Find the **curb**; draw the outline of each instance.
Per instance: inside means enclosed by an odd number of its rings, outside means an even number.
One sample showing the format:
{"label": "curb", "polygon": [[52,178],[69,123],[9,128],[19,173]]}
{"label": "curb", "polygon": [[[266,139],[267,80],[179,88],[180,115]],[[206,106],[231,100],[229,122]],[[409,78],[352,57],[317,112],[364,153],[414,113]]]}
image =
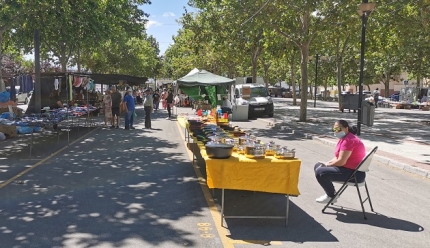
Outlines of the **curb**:
{"label": "curb", "polygon": [[[390,167],[408,172],[425,178],[430,179],[430,171],[425,169],[424,169],[404,163],[399,162],[380,155],[375,154],[374,159],[383,164]],[[329,146],[335,147],[336,143],[319,137],[313,134],[308,133],[298,130],[288,124],[287,126],[281,126],[281,130],[289,131],[295,134],[300,135],[307,139],[315,140]],[[258,118],[258,120],[268,123],[274,123],[271,121]]]}

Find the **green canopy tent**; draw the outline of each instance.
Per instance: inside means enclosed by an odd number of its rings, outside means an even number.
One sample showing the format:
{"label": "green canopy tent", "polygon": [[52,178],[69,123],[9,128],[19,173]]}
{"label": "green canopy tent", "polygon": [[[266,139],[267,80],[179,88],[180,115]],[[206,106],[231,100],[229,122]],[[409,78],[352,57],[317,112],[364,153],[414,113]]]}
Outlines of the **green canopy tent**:
{"label": "green canopy tent", "polygon": [[235,80],[220,76],[209,72],[205,70],[201,70],[195,73],[191,73],[181,78],[176,81],[180,89],[188,95],[196,100],[201,99],[201,91],[202,91],[200,87],[204,87],[205,91],[206,91],[213,106],[216,107],[217,103],[217,88],[224,87],[234,84]]}

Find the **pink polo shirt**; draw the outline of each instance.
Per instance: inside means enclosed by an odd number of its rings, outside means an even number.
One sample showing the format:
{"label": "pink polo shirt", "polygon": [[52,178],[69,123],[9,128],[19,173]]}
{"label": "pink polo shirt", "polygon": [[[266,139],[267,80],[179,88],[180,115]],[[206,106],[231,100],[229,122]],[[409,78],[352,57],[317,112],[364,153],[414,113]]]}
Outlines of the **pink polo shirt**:
{"label": "pink polo shirt", "polygon": [[344,137],[339,140],[335,149],[335,157],[338,158],[340,151],[350,151],[352,152],[350,156],[347,160],[343,167],[355,170],[356,168],[365,156],[366,155],[366,151],[364,145],[358,137],[351,133],[349,133]]}

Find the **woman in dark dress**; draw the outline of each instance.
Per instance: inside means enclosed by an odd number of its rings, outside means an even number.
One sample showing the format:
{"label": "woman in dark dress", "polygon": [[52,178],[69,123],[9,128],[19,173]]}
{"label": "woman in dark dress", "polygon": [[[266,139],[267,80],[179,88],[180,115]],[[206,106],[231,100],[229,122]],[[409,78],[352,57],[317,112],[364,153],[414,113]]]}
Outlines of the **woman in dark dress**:
{"label": "woman in dark dress", "polygon": [[172,90],[168,90],[168,94],[166,98],[167,108],[168,113],[168,117],[165,119],[170,119],[171,117],[171,112],[173,105],[174,96],[173,95]]}

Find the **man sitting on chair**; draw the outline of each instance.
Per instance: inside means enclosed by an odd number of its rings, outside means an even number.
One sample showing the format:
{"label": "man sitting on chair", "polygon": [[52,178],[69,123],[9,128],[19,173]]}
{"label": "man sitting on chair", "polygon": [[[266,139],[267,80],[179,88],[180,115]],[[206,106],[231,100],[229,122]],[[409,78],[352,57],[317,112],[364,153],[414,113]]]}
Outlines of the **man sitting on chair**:
{"label": "man sitting on chair", "polygon": [[224,96],[223,98],[223,102],[221,108],[222,112],[224,113],[228,113],[228,114],[232,113],[232,105],[230,101],[228,100],[227,96]]}
{"label": "man sitting on chair", "polygon": [[[335,149],[335,157],[327,162],[318,162],[314,168],[316,178],[324,190],[326,194],[316,199],[317,202],[327,204],[335,195],[335,189],[332,182],[335,181],[346,181],[356,169],[366,155],[365,147],[361,140],[355,135],[357,131],[356,127],[350,127],[347,121],[343,120],[337,120],[333,126],[334,136],[340,139],[339,140]],[[357,171],[355,175],[359,183],[365,180],[365,172]],[[335,203],[336,199],[332,201]]]}

